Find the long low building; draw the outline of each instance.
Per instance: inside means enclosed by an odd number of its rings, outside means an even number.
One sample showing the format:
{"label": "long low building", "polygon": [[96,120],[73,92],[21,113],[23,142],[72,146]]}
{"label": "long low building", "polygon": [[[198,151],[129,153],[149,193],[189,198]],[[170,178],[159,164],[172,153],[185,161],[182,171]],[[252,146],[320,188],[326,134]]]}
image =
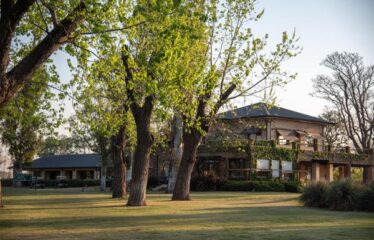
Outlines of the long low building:
{"label": "long low building", "polygon": [[58,155],[44,156],[36,159],[32,161],[31,166],[27,169],[32,172],[33,177],[37,177],[46,180],[53,180],[61,178],[66,179],[76,179],[80,180],[89,179],[100,179],[101,160],[101,156],[98,154],[75,154],[73,155]]}

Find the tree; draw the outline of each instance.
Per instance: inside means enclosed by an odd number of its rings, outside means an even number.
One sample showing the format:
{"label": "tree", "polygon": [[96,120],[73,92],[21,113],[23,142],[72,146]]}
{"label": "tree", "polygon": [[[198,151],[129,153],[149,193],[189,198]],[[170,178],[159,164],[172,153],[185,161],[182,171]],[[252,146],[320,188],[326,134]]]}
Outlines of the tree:
{"label": "tree", "polygon": [[344,125],[342,121],[339,117],[338,112],[333,110],[330,110],[326,107],[320,117],[328,121],[333,124],[326,126],[324,135],[326,140],[325,144],[330,147],[336,149],[346,146],[348,142],[348,140],[347,136],[345,132]]}
{"label": "tree", "polygon": [[[71,83],[77,88],[74,92],[75,105],[77,119],[81,124],[81,135],[84,136],[88,135],[89,142],[92,150],[101,154],[102,158],[102,190],[105,189],[105,180],[106,176],[105,171],[109,160],[112,159],[114,176],[113,181],[113,198],[123,197],[126,193],[126,176],[127,164],[124,151],[131,131],[131,123],[132,119],[129,115],[123,81],[122,63],[118,55],[110,54],[106,54],[91,62],[93,63],[86,66],[82,65],[75,69],[76,72],[74,81]],[[94,49],[101,50],[102,46],[98,46]],[[79,61],[85,61],[83,58]],[[112,53],[112,51],[107,52]]]}
{"label": "tree", "polygon": [[171,126],[172,127],[171,136],[170,146],[171,152],[171,158],[169,170],[169,174],[167,192],[173,192],[176,180],[179,167],[183,151],[182,141],[183,129],[183,121],[181,117],[178,113],[176,113],[173,118]]}
{"label": "tree", "polygon": [[[3,208],[4,206],[2,198],[3,194],[2,189],[2,182],[1,181],[2,179],[0,175],[0,208]],[[1,164],[5,161],[0,161],[0,165]]]}
{"label": "tree", "polygon": [[55,155],[68,154],[72,154],[85,153],[88,148],[89,150],[89,147],[79,136],[73,135],[69,137],[67,136],[62,135],[60,136],[49,136],[42,140],[41,148],[39,152],[38,151],[38,155],[42,156]]}
{"label": "tree", "polygon": [[51,108],[50,101],[57,96],[49,90],[48,83],[51,82],[50,75],[44,68],[38,70],[31,82],[29,82],[16,98],[12,99],[6,107],[1,110],[0,126],[0,130],[2,134],[2,142],[9,147],[9,152],[13,159],[13,163],[14,181],[18,173],[22,173],[22,167],[24,163],[29,163],[38,151],[41,144],[41,136],[53,132],[53,128],[59,125],[61,117],[61,113]]}
{"label": "tree", "polygon": [[207,42],[203,57],[198,58],[202,61],[204,71],[192,79],[184,78],[180,85],[182,89],[176,92],[183,93],[179,98],[178,107],[183,119],[183,152],[172,200],[190,200],[190,182],[191,176],[196,160],[197,149],[202,138],[208,131],[216,115],[222,106],[236,98],[250,96],[274,86],[283,86],[287,81],[295,76],[281,71],[280,67],[282,62],[296,55],[300,50],[295,44],[297,39],[294,33],[290,38],[284,31],[281,43],[276,45],[276,49],[268,54],[265,53],[268,34],[262,38],[254,37],[249,26],[249,21],[258,21],[265,11],[255,12],[255,1],[224,1],[206,1],[205,23],[208,29],[209,38]]}
{"label": "tree", "polygon": [[[130,108],[136,124],[137,139],[129,199],[127,205],[132,206],[146,206],[146,190],[151,150],[154,143],[154,137],[151,131],[151,121],[155,108],[159,110],[171,105],[181,75],[188,75],[195,71],[193,65],[189,64],[194,56],[194,52],[201,49],[198,44],[204,30],[199,19],[200,15],[194,15],[199,9],[200,5],[192,1],[181,2],[175,1],[157,1],[153,2],[139,1],[134,10],[133,17],[139,22],[147,20],[147,24],[130,29],[127,35],[128,42],[123,52],[122,59],[126,73],[125,78],[126,90]],[[157,19],[157,21],[148,21],[148,19]]]}
{"label": "tree", "polygon": [[49,57],[53,53],[61,46],[68,41],[71,35],[83,21],[86,9],[86,5],[83,1],[78,3],[75,1],[63,1],[59,2],[53,1],[21,0],[16,1],[12,0],[1,0],[0,33],[0,108],[2,108],[28,83],[35,72]]}
{"label": "tree", "polygon": [[318,75],[313,81],[314,95],[330,102],[336,110],[339,118],[343,124],[346,134],[352,142],[357,152],[361,153],[368,152],[374,147],[374,141],[373,137],[374,133],[374,65],[365,67],[362,58],[356,53],[349,53],[345,52],[341,53],[336,52],[329,55],[323,60],[322,65],[332,70],[332,76],[322,75]]}

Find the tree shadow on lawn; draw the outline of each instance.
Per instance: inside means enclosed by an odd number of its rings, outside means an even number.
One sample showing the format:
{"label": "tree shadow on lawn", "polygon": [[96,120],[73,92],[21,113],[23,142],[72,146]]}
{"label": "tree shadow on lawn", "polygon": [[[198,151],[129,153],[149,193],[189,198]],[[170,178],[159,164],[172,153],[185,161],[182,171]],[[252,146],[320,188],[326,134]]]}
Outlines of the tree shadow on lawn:
{"label": "tree shadow on lawn", "polygon": [[[92,215],[88,217],[83,216],[57,217],[51,217],[28,220],[14,220],[12,219],[0,220],[1,225],[10,227],[15,226],[19,226],[21,221],[23,227],[28,227],[49,228],[52,224],[56,227],[64,227],[68,226],[73,229],[85,227],[102,228],[128,227],[133,226],[162,225],[166,226],[171,223],[176,223],[182,225],[187,224],[200,225],[216,223],[244,223],[248,222],[291,223],[298,224],[300,221],[310,223],[319,223],[326,220],[346,220],[347,216],[351,220],[358,220],[364,217],[372,218],[374,224],[374,214],[358,212],[332,212],[328,210],[320,209],[313,209],[301,207],[280,206],[272,207],[265,207],[247,207],[225,208],[212,208],[194,209],[195,213],[188,211],[175,212],[172,214],[160,214],[156,212],[152,214],[145,214],[148,209],[142,208],[127,208],[113,209],[115,211],[103,213],[106,216]],[[112,210],[113,206],[107,207]],[[95,207],[91,207],[95,211]],[[140,215],[133,215],[138,213]],[[122,213],[123,215],[117,216]]]}
{"label": "tree shadow on lawn", "polygon": [[[249,207],[196,209],[196,213],[157,214],[145,214],[141,212],[137,215],[130,215],[128,210],[133,209],[132,214],[145,208],[123,208],[113,213],[105,213],[101,216],[58,217],[27,220],[14,220],[10,219],[0,220],[0,228],[8,228],[12,232],[11,228],[17,228],[16,234],[26,234],[29,229],[38,229],[35,238],[49,238],[43,233],[56,234],[54,238],[58,239],[59,233],[64,233],[63,238],[78,238],[89,239],[90,235],[93,239],[113,236],[114,239],[125,239],[156,239],[160,238],[167,239],[198,239],[202,238],[215,239],[255,239],[262,236],[262,239],[304,239],[336,239],[323,237],[326,236],[346,236],[351,233],[351,239],[369,239],[370,234],[374,234],[374,229],[364,224],[360,224],[360,220],[365,217],[374,220],[374,215],[351,212],[351,213],[332,213],[327,210],[318,210],[299,207],[292,207],[279,206],[275,207]],[[274,238],[265,238],[270,235]]]}

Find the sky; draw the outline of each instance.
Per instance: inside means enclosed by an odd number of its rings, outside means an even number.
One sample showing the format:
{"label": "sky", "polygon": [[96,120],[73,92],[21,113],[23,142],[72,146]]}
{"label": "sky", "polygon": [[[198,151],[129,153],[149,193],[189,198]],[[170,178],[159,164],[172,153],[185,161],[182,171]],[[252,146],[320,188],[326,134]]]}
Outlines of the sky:
{"label": "sky", "polygon": [[[374,65],[374,0],[259,0],[256,6],[258,10],[265,9],[265,13],[260,21],[253,24],[252,29],[255,34],[260,35],[269,34],[271,40],[269,44],[279,42],[284,31],[291,33],[295,30],[299,40],[299,44],[303,49],[302,53],[284,64],[283,69],[292,73],[296,72],[298,77],[283,88],[276,91],[277,105],[296,111],[311,115],[318,116],[328,103],[320,99],[311,96],[312,90],[312,79],[319,74],[329,74],[329,70],[319,64],[328,54],[338,51],[356,52],[362,56],[366,65]],[[66,55],[57,52],[53,57],[58,67],[58,71],[62,81],[67,82],[71,77],[66,62]],[[67,100],[65,116],[72,114],[71,104]],[[251,100],[235,104],[236,107],[251,103]]]}

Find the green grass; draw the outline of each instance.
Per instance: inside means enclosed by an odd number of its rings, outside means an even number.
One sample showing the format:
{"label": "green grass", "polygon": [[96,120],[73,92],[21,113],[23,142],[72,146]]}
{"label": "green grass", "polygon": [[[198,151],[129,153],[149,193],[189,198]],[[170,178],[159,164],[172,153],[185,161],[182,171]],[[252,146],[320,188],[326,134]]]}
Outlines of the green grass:
{"label": "green grass", "polygon": [[168,194],[152,193],[148,195],[148,207],[125,207],[125,199],[119,200],[112,200],[109,193],[101,193],[94,189],[89,192],[82,193],[77,189],[68,189],[60,190],[50,189],[34,191],[30,189],[15,189],[5,188],[4,193],[5,208],[0,210],[0,239],[149,239],[153,240],[160,239],[277,239],[361,239],[374,239],[374,213],[356,212],[336,212],[325,210],[300,207],[297,200],[300,195],[289,193],[261,193],[227,192],[193,193],[193,201],[187,202],[172,202]]}

